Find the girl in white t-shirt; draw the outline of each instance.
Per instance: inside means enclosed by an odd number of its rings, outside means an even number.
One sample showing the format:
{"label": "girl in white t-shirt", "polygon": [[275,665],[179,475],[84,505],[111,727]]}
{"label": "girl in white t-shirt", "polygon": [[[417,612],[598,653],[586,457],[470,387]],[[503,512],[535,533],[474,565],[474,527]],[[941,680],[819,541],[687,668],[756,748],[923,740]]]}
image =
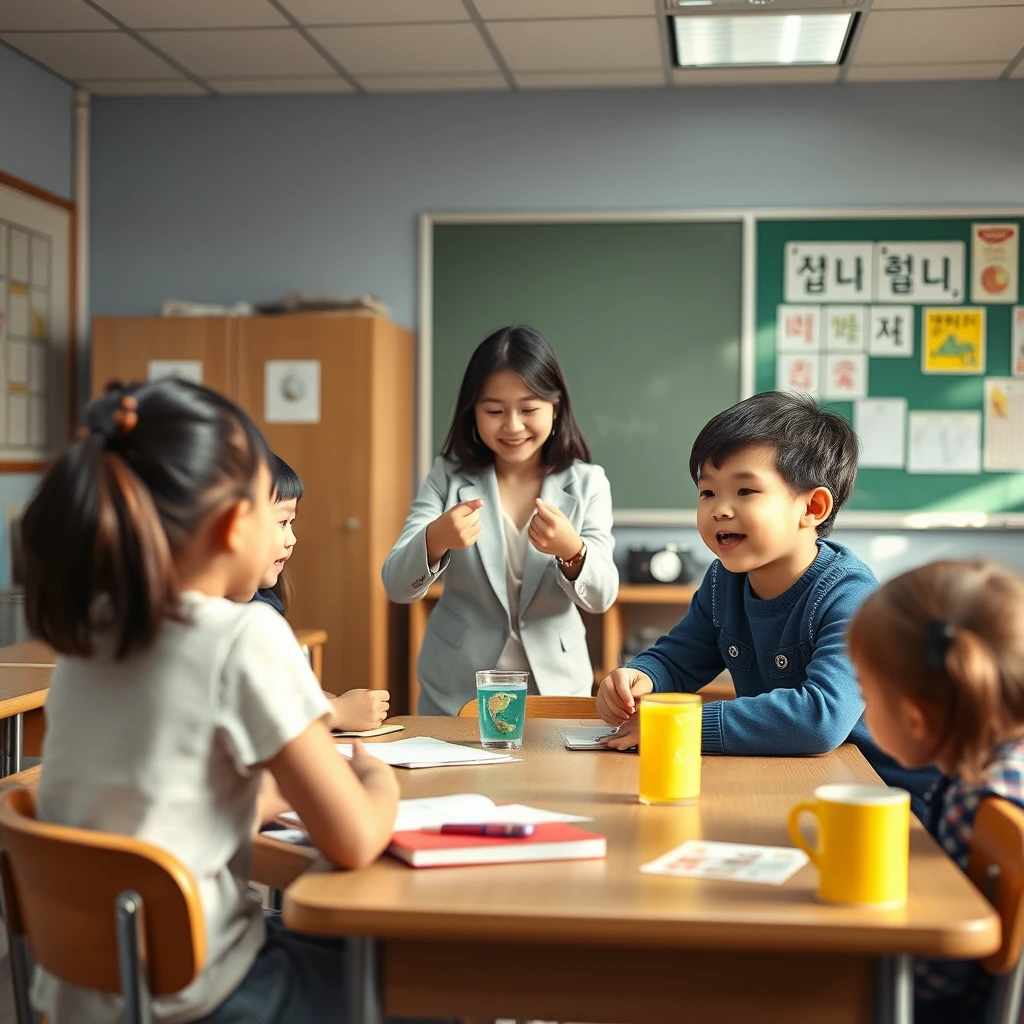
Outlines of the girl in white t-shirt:
{"label": "girl in white t-shirt", "polygon": [[[342,943],[296,935],[265,917],[246,892],[255,826],[290,804],[301,816],[315,846],[336,865],[355,869],[376,859],[390,839],[399,792],[392,770],[356,745],[351,763],[337,755],[325,724],[331,711],[285,620],[266,606],[232,603],[225,595],[254,591],[276,545],[266,444],[247,416],[228,400],[194,383],[164,380],[109,392],[88,406],[85,425],[46,475],[23,517],[27,615],[31,631],[60,651],[48,698],[45,768],[38,794],[38,817],[50,822],[135,836],[170,851],[190,869],[199,887],[206,926],[207,956],[202,974],[182,992],[155,1002],[155,1018],[160,1024],[260,1022],[293,1024],[336,1018],[344,1004]],[[33,989],[35,1002],[53,1024],[90,1024],[119,1020],[119,999],[39,974]]]}

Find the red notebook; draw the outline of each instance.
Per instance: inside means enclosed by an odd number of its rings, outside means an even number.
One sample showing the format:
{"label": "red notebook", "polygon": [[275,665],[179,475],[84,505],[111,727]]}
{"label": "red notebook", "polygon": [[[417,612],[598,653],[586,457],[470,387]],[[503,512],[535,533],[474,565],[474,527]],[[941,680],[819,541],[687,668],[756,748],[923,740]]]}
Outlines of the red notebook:
{"label": "red notebook", "polygon": [[602,835],[585,831],[573,825],[562,823],[538,824],[532,836],[516,839],[444,834],[421,831],[395,832],[387,851],[413,867],[431,867],[515,862],[602,858],[606,856],[606,838]]}

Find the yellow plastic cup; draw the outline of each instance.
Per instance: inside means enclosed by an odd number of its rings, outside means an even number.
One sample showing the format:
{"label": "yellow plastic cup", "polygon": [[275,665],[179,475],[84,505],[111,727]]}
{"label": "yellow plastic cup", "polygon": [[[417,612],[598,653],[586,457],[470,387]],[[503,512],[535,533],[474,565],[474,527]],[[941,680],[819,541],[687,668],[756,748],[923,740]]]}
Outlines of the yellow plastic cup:
{"label": "yellow plastic cup", "polygon": [[[819,871],[818,897],[825,902],[882,909],[900,907],[906,903],[908,884],[910,797],[907,791],[892,787],[857,785],[826,785],[815,790],[814,801],[797,804],[789,814],[788,827],[793,843],[805,851]],[[801,832],[799,818],[804,812],[813,815],[818,822],[818,846],[810,846]]]}
{"label": "yellow plastic cup", "polygon": [[697,694],[653,693],[643,697],[639,703],[640,729],[639,759],[640,764],[639,801],[644,804],[692,804],[700,795],[702,715],[702,700]]}

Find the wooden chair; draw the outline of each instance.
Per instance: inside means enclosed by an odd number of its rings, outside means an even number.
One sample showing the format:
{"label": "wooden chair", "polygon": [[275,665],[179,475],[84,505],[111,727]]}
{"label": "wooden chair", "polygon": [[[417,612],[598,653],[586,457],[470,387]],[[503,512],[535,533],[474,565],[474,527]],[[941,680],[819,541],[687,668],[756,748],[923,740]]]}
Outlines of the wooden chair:
{"label": "wooden chair", "polygon": [[982,965],[993,977],[993,985],[986,1024],[1018,1024],[1024,980],[1024,959],[1021,954],[1024,943],[1024,811],[1004,798],[989,797],[982,802],[977,812],[972,837],[968,871],[969,877],[991,902],[1001,918],[1002,942],[998,951],[982,961]]}
{"label": "wooden chair", "polygon": [[125,997],[125,1024],[140,1024],[151,1019],[149,998],[178,992],[194,980],[202,969],[206,953],[206,936],[198,888],[193,876],[175,857],[158,847],[130,837],[37,822],[35,791],[16,787],[0,792],[0,877],[10,949],[15,1005],[20,1024],[28,1024],[34,1019],[28,1002],[30,957],[52,975],[74,984]]}
{"label": "wooden chair", "polygon": [[[596,697],[580,696],[581,697],[561,696],[528,695],[526,699],[526,718],[564,718],[597,719]],[[473,699],[465,704],[458,713],[458,717],[476,718],[478,713],[477,700]]]}

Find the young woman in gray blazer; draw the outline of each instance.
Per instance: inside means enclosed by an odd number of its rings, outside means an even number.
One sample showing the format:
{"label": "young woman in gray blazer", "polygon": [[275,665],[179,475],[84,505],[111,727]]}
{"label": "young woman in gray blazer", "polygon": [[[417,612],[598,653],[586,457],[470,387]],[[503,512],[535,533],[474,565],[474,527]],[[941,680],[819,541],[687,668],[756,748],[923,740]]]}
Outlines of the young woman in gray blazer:
{"label": "young woman in gray blazer", "polygon": [[475,671],[495,668],[530,671],[530,693],[590,695],[594,678],[579,608],[599,614],[615,601],[619,581],[613,558],[611,491],[603,469],[590,463],[590,451],[575,418],[561,366],[549,344],[532,328],[521,326],[500,329],[482,342],[472,355],[460,388],[455,414],[442,450],[414,502],[409,517],[381,572],[390,600],[407,604],[423,598],[432,582],[443,578],[444,592],[430,618],[417,666],[421,689],[418,713],[453,715],[476,695]]}

